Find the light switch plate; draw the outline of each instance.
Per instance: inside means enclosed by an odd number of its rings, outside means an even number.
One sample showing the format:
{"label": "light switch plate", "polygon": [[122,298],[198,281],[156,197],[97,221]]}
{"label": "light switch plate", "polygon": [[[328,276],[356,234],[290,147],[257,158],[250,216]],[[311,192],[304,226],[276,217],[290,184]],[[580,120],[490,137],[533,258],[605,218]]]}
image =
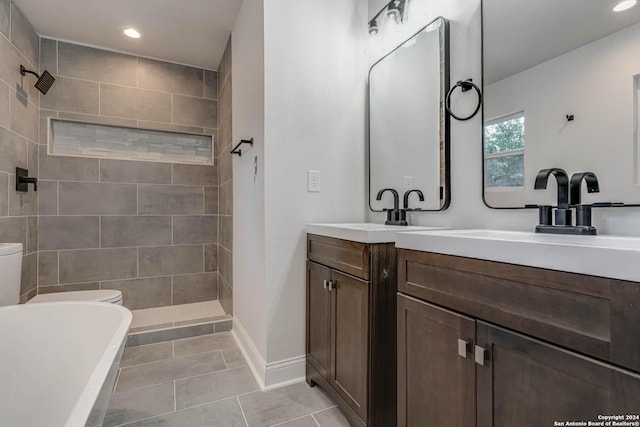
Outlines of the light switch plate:
{"label": "light switch plate", "polygon": [[312,170],[308,170],[308,192],[320,192],[320,171]]}

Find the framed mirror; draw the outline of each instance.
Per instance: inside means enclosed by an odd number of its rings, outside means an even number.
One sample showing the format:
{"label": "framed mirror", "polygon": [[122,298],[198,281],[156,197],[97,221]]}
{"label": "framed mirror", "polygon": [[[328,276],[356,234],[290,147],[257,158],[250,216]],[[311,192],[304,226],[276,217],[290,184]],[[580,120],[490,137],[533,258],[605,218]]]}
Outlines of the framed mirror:
{"label": "framed mirror", "polygon": [[555,167],[564,169],[570,175],[579,172],[595,172],[600,185],[600,192],[589,194],[582,189],[583,203],[622,203],[626,206],[640,203],[640,181],[638,127],[640,116],[640,5],[618,13],[613,9],[617,1],[551,0],[482,0],[483,40],[484,127],[483,132],[483,191],[485,203],[491,208],[522,208],[528,205],[556,204],[555,182],[551,179],[547,190],[533,190],[538,170]]}
{"label": "framed mirror", "polygon": [[444,108],[445,97],[449,86],[448,22],[444,18],[437,18],[393,51],[372,66],[369,73],[369,85],[368,104],[369,126],[368,156],[369,162],[369,207],[374,212],[393,207],[393,195],[386,191],[381,200],[376,200],[379,191],[386,188],[394,188],[399,194],[402,209],[403,194],[409,190],[419,190],[424,196],[424,202],[414,193],[409,199],[409,208],[414,210],[435,211],[447,209],[450,199],[449,120]]}

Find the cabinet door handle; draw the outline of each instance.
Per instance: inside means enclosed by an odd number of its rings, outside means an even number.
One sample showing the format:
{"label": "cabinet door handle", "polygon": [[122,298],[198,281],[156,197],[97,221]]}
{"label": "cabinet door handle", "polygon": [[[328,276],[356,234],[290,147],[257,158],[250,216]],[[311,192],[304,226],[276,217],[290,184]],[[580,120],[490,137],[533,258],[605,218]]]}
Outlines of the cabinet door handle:
{"label": "cabinet door handle", "polygon": [[475,348],[475,362],[480,365],[483,366],[485,365],[486,357],[486,353],[487,353],[486,349],[476,345]]}
{"label": "cabinet door handle", "polygon": [[323,286],[325,290],[328,289],[328,282],[327,280],[323,280]]}
{"label": "cabinet door handle", "polygon": [[472,351],[472,343],[461,339],[458,339],[458,353],[460,357],[466,358],[468,353]]}
{"label": "cabinet door handle", "polygon": [[330,292],[334,290],[335,288],[335,282],[331,280],[329,280],[328,283],[328,289]]}

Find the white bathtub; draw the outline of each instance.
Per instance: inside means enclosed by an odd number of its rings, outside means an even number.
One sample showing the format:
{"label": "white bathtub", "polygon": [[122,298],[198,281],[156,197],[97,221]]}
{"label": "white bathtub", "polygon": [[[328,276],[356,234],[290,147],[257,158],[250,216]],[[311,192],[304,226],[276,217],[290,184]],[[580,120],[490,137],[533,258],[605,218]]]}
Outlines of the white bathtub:
{"label": "white bathtub", "polygon": [[102,423],[116,376],[132,315],[126,308],[112,304],[88,302],[57,302],[0,307],[0,424],[4,427],[71,427],[96,426]]}

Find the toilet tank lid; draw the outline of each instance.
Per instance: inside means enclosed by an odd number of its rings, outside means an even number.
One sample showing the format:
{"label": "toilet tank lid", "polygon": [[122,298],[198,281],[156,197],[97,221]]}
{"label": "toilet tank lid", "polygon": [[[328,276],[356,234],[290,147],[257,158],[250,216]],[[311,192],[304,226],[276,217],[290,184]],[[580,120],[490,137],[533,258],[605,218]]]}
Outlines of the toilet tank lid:
{"label": "toilet tank lid", "polygon": [[22,252],[24,246],[20,243],[0,243],[0,256],[12,255],[18,253]]}
{"label": "toilet tank lid", "polygon": [[122,300],[122,292],[117,290],[86,290],[82,291],[78,291],[60,292],[44,294],[40,294],[32,298],[28,303],[56,302],[59,301],[88,301],[112,303]]}

